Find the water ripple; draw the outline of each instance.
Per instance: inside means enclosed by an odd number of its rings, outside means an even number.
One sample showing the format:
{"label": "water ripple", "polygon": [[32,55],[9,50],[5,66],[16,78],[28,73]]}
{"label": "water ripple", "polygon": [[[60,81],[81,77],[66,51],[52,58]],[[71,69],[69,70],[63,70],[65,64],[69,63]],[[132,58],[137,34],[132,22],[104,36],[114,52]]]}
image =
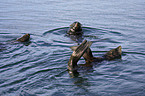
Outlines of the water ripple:
{"label": "water ripple", "polygon": [[[113,3],[106,0],[95,1],[93,2],[88,0],[84,1],[77,1],[71,2],[51,0],[47,1],[46,0],[42,1],[41,0],[32,2],[33,1],[15,1],[17,0],[10,1],[6,1],[2,0],[0,3],[1,10],[0,11],[2,13],[0,17],[0,60],[0,95],[5,96],[11,96],[15,95],[26,96],[34,96],[39,95],[50,96],[63,95],[90,96],[100,95],[104,96],[131,95],[137,95],[141,96],[145,93],[144,86],[145,82],[144,59],[145,55],[144,46],[144,8],[144,1],[140,0],[136,1],[134,0],[131,2],[128,0],[124,3],[121,0]],[[94,66],[89,70],[85,70],[85,68],[79,69],[79,74],[72,78],[67,71],[67,64],[69,59],[72,52],[69,47],[76,46],[81,43],[85,39],[93,42],[91,49],[95,57],[96,56],[101,56],[109,50],[116,47],[121,45],[123,50],[122,59],[118,59],[113,61],[106,61],[99,63],[93,63]],[[82,37],[71,36],[65,35],[69,27],[62,27],[67,26],[72,22],[77,20],[83,24],[83,31],[84,33]],[[26,43],[15,42],[11,42],[15,40],[26,32],[30,33],[31,37],[30,42]],[[84,63],[84,59],[83,58],[77,63],[81,64]],[[84,27],[86,26],[92,26],[90,27]],[[44,30],[49,30],[45,32]],[[96,6],[96,2],[98,5]]]}

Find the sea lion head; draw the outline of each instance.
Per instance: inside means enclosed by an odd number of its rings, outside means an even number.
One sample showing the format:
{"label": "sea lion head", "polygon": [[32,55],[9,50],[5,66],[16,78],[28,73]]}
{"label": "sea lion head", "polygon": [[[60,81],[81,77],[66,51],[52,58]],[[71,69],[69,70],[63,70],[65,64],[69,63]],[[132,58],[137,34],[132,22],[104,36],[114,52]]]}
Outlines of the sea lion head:
{"label": "sea lion head", "polygon": [[117,58],[121,58],[122,51],[122,47],[120,46],[116,48],[109,51],[104,55],[105,59],[110,60],[116,59]]}
{"label": "sea lion head", "polygon": [[71,24],[69,29],[68,34],[73,35],[77,35],[82,34],[82,24],[79,22],[75,22]]}
{"label": "sea lion head", "polygon": [[17,39],[17,41],[24,42],[29,41],[30,37],[30,34],[26,34],[21,37],[22,38]]}

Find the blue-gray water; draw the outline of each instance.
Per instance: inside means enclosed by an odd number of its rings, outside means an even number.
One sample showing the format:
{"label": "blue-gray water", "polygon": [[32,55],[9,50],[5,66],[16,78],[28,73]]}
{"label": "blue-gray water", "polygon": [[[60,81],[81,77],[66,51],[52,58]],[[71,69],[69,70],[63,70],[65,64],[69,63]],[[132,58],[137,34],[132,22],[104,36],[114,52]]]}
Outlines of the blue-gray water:
{"label": "blue-gray water", "polygon": [[[0,73],[0,96],[144,96],[145,94],[145,5],[145,0],[70,0],[72,1],[66,0],[1,0],[0,3]],[[81,40],[78,41],[74,41],[69,37],[65,36],[65,33],[71,23],[75,22],[73,21],[78,21],[82,23],[83,26],[84,36],[82,40],[86,39],[93,42],[91,48],[93,52],[94,56],[101,56],[111,49],[121,45],[123,53],[122,55],[122,59],[119,59],[111,61],[105,61],[98,64],[94,63],[92,68],[88,70],[83,70],[79,71],[79,75],[75,77],[70,76],[67,70],[67,64],[69,59],[72,52],[69,47],[74,46],[81,42]],[[9,43],[12,41],[26,33],[30,33],[31,35],[30,43],[26,44],[20,43]],[[78,64],[85,63],[82,57]]]}

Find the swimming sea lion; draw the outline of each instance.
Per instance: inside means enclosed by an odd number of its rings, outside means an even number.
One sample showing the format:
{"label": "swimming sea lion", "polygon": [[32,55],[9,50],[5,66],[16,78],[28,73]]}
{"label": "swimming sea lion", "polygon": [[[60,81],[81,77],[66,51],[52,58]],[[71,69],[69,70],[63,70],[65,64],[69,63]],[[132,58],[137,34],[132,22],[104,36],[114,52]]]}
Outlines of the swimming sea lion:
{"label": "swimming sea lion", "polygon": [[77,63],[81,57],[82,56],[83,56],[86,62],[87,63],[96,62],[100,62],[104,60],[112,60],[117,58],[121,58],[122,51],[121,48],[122,50],[121,46],[118,47],[109,51],[101,57],[94,57],[92,54],[92,52],[90,48],[89,47],[91,46],[92,42],[89,41],[89,42],[86,40],[84,40],[81,45],[77,46],[79,47],[74,46],[76,47],[72,47],[70,48],[74,51],[73,52],[69,60],[68,64],[68,68],[71,72],[72,71],[76,70],[78,66]]}
{"label": "swimming sea lion", "polygon": [[26,34],[24,35],[16,40],[16,41],[23,42],[29,41],[30,37],[30,34]]}
{"label": "swimming sea lion", "polygon": [[[6,50],[5,46],[6,48],[6,45],[11,44],[16,44],[20,42],[25,42],[29,41],[30,38],[30,34],[26,34],[16,40],[11,41],[3,43],[0,43],[0,51]],[[31,43],[29,42],[26,44],[24,45],[28,46],[28,43]]]}
{"label": "swimming sea lion", "polygon": [[69,29],[67,33],[67,34],[72,35],[79,35],[83,34],[82,29],[82,24],[78,22],[75,22],[71,24]]}

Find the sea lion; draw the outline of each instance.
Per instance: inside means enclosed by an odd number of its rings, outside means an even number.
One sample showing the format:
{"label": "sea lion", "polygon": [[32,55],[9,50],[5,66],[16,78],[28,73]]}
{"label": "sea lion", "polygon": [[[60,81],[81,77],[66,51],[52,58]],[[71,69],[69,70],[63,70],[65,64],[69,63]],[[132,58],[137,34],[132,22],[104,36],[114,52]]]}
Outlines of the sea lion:
{"label": "sea lion", "polygon": [[[0,51],[6,50],[6,46],[10,44],[16,44],[20,42],[23,42],[23,43],[25,44],[23,45],[29,46],[27,45],[31,43],[26,41],[29,41],[30,37],[30,34],[26,34],[21,37],[15,40],[9,41],[4,43],[0,43]],[[25,42],[26,42],[28,43],[24,43]]]}
{"label": "sea lion", "polygon": [[26,34],[16,40],[17,41],[21,42],[25,42],[29,41],[30,37],[30,34]]}
{"label": "sea lion", "polygon": [[81,23],[76,21],[77,22],[72,23],[70,26],[69,31],[68,29],[67,34],[72,35],[82,35],[83,34],[82,29],[82,24]]}
{"label": "sea lion", "polygon": [[87,64],[89,64],[93,62],[100,62],[104,60],[111,60],[119,58],[121,58],[122,51],[121,48],[122,50],[121,46],[120,46],[109,51],[101,57],[94,57],[92,54],[92,52],[90,48],[89,47],[91,46],[92,42],[85,40],[77,47],[78,46],[72,47],[70,48],[74,51],[73,52],[69,60],[68,64],[68,68],[70,71],[74,71],[77,70],[78,65],[77,64],[77,63],[82,56],[83,56]]}

